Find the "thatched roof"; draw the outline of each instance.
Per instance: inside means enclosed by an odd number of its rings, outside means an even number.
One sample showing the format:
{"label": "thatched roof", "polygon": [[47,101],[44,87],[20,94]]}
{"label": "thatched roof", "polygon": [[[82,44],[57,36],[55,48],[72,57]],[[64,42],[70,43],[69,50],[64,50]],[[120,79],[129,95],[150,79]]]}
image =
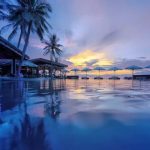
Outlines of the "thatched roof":
{"label": "thatched roof", "polygon": [[66,65],[58,62],[54,62],[43,58],[38,58],[30,60],[37,65],[50,65],[62,68],[67,67],[69,66]]}
{"label": "thatched roof", "polygon": [[[22,64],[22,67],[38,68],[37,67],[39,66],[33,63],[33,62],[28,60],[24,60]],[[9,59],[1,59],[0,62],[0,66],[6,66],[11,65],[12,61]],[[17,61],[16,63],[18,66],[19,62],[19,61]]]}

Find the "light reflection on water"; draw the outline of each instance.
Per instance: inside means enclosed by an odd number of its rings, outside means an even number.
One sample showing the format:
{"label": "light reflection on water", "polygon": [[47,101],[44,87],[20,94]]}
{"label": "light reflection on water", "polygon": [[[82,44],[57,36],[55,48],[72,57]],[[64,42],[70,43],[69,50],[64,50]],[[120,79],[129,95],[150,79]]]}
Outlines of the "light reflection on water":
{"label": "light reflection on water", "polygon": [[32,149],[41,150],[84,150],[82,149],[91,150],[111,150],[149,150],[150,144],[150,82],[142,81],[143,82],[137,81],[120,80],[116,81],[104,80],[100,81],[92,80],[56,80],[52,82],[48,79],[36,79],[32,80],[8,81],[10,80],[0,81],[0,101],[1,105],[0,124],[0,150],[28,150]]}

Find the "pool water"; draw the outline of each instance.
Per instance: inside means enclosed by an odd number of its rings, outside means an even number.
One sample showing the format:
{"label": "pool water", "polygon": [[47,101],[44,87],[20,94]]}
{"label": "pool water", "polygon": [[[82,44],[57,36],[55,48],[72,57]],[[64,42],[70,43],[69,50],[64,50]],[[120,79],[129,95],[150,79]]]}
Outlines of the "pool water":
{"label": "pool water", "polygon": [[65,80],[56,80],[52,81],[48,79],[26,79],[22,80],[0,80],[0,150],[150,150],[150,82],[146,81],[140,81],[120,80],[116,81],[112,80]]}

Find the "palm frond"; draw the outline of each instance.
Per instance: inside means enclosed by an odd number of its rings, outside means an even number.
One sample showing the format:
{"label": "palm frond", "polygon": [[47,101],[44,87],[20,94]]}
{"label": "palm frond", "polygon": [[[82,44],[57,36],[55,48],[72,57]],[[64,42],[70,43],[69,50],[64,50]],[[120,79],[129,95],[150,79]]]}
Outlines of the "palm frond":
{"label": "palm frond", "polygon": [[[31,22],[32,22],[31,31],[32,32],[37,34],[42,41],[43,38],[45,33],[49,33],[49,29],[51,29],[52,28],[48,21],[46,20],[51,16],[49,16],[52,11],[51,5],[40,0],[16,0],[16,3],[14,4],[10,2],[5,2],[5,6],[7,14],[4,14],[1,8],[2,8],[0,4],[0,19],[2,18],[6,20],[10,23],[7,27],[12,26],[12,31],[10,35],[9,36],[9,40],[11,40],[16,34],[19,29],[22,34],[23,34],[22,37],[26,37],[27,33],[27,29],[30,23]],[[47,43],[49,47],[52,46]],[[4,29],[8,28],[6,27],[2,28]],[[48,51],[48,48],[47,49]]]}
{"label": "palm frond", "polygon": [[12,23],[11,23],[7,25],[2,27],[0,30],[0,34],[4,33],[2,32],[6,32],[6,30],[7,30],[14,24]]}
{"label": "palm frond", "polygon": [[15,27],[8,37],[9,42],[11,39],[12,41],[12,39],[17,33],[18,27]]}
{"label": "palm frond", "polygon": [[52,34],[49,38],[49,41],[44,40],[43,43],[46,45],[43,50],[44,50],[44,55],[50,54],[56,61],[57,56],[60,56],[62,53],[63,52],[61,48],[63,46],[57,42],[59,42],[59,39],[56,34]]}

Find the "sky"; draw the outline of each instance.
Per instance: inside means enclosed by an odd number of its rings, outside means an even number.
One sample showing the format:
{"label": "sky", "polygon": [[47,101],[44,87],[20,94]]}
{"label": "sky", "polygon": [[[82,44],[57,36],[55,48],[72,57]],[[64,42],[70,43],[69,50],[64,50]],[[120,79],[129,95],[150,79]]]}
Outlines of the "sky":
{"label": "sky", "polygon": [[[67,64],[72,67],[86,67],[105,66],[103,67],[113,66],[126,67],[130,65],[138,65],[143,66],[150,65],[150,0],[44,0],[51,4],[53,12],[49,21],[53,28],[50,32],[52,33],[56,33],[60,39],[60,43],[63,44],[63,54],[61,58],[60,57],[61,61]],[[31,58],[35,58],[39,57],[48,58],[48,56],[43,56],[43,50],[44,45],[40,41],[36,35],[31,35],[30,41],[27,53]],[[17,37],[11,42],[16,45]],[[2,36],[6,37],[7,33]]]}

